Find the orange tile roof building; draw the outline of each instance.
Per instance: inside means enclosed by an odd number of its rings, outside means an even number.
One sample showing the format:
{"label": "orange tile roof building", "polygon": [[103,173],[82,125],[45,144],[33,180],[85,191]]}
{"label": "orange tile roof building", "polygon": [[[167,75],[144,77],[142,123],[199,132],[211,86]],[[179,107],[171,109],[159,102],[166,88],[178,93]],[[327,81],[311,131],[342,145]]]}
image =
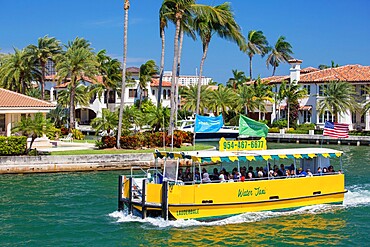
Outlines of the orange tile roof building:
{"label": "orange tile roof building", "polygon": [[[320,115],[317,109],[318,101],[323,98],[323,90],[326,83],[333,81],[337,82],[342,81],[350,83],[353,85],[361,100],[370,100],[364,89],[365,87],[370,85],[370,66],[354,65],[347,65],[334,68],[329,68],[321,70],[311,67],[300,69],[301,60],[291,60],[290,63],[291,64],[290,75],[282,76],[274,76],[260,79],[261,80],[274,86],[274,92],[278,91],[283,81],[290,82],[294,81],[299,84],[308,91],[308,96],[300,100],[300,105],[298,123],[313,123],[321,129],[327,120],[350,124],[350,129],[363,129],[370,130],[370,117],[369,112],[363,115],[359,112],[352,112],[348,111],[337,119],[328,111]],[[269,115],[272,121],[282,118],[286,119],[286,102],[283,101],[279,106],[271,105]]]}
{"label": "orange tile roof building", "polygon": [[55,104],[51,103],[31,97],[11,91],[1,88],[0,89],[0,134],[3,135],[10,136],[12,127],[18,122],[19,122],[22,116],[28,116],[40,112],[45,114],[56,107]]}

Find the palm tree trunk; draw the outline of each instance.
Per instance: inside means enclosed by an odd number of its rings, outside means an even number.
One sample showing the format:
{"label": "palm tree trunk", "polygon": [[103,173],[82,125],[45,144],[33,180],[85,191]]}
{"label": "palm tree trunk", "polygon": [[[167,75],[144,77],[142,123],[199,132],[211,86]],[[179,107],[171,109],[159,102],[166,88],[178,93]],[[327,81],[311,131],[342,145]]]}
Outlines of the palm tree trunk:
{"label": "palm tree trunk", "polygon": [[249,55],[249,60],[250,74],[250,80],[252,80],[252,57],[253,56]]}
{"label": "palm tree trunk", "polygon": [[46,70],[46,66],[44,62],[41,62],[41,68],[42,72],[41,81],[41,99],[44,100],[45,98],[45,78]]}
{"label": "palm tree trunk", "polygon": [[176,82],[175,99],[175,123],[177,123],[178,113],[178,108],[179,90],[179,83],[178,79],[180,74],[180,70],[181,58],[182,53],[183,41],[184,33],[183,28],[181,28],[180,33],[179,42],[178,61],[177,65]]}
{"label": "palm tree trunk", "polygon": [[274,76],[275,75],[276,67],[277,66],[273,66],[273,71],[272,76]]}
{"label": "palm tree trunk", "polygon": [[171,89],[170,100],[171,113],[170,116],[169,135],[173,136],[174,127],[175,103],[174,96],[175,92],[176,80],[176,76],[178,60],[179,50],[179,41],[180,25],[181,19],[177,17],[176,24],[176,28],[174,40],[174,55],[172,71]]}
{"label": "palm tree trunk", "polygon": [[73,81],[71,85],[70,100],[70,114],[69,131],[71,132],[75,127],[75,120],[74,116],[75,112],[75,79],[73,79]]}
{"label": "palm tree trunk", "polygon": [[129,0],[125,0],[124,7],[125,12],[124,25],[124,39],[123,64],[122,79],[121,94],[121,98],[119,114],[119,121],[117,135],[117,142],[116,144],[117,148],[120,148],[120,138],[122,131],[123,112],[124,104],[124,99],[126,83],[126,71],[127,51],[127,41],[128,21],[128,12],[130,5]]}
{"label": "palm tree trunk", "polygon": [[199,74],[198,83],[197,98],[196,113],[198,116],[200,109],[200,103],[201,85],[202,75],[203,71],[203,67],[205,60],[207,56],[208,49],[209,43],[209,41],[204,44],[203,45],[203,54],[200,65]]}
{"label": "palm tree trunk", "polygon": [[111,89],[107,88],[106,95],[106,108],[109,109],[109,100],[110,90]]}
{"label": "palm tree trunk", "polygon": [[290,108],[289,110],[290,106],[289,101],[287,101],[287,127],[289,131],[290,125]]}
{"label": "palm tree trunk", "polygon": [[259,112],[259,120],[261,120],[261,108],[259,104],[259,110],[258,108]]}
{"label": "palm tree trunk", "polygon": [[163,81],[164,66],[165,52],[165,32],[163,28],[161,31],[161,33],[162,49],[161,54],[160,71],[159,85],[158,90],[157,104],[157,108],[159,108],[161,100],[162,87]]}

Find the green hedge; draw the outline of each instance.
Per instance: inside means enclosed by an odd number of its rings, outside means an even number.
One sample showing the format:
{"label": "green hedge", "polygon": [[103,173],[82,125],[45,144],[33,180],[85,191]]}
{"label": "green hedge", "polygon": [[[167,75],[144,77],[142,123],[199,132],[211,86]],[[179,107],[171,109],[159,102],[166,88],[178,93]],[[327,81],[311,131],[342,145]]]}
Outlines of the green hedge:
{"label": "green hedge", "polygon": [[8,137],[0,136],[0,156],[4,156],[19,155],[25,154],[27,146],[27,137],[23,136],[12,136]]}

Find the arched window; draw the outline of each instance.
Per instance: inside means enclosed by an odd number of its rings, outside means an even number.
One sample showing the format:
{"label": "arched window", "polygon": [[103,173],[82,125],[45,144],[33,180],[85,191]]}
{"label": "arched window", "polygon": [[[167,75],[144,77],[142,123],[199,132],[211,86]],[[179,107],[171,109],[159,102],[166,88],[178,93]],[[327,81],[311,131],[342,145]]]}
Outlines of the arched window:
{"label": "arched window", "polygon": [[171,92],[171,90],[168,90],[167,93],[168,98],[170,98]]}
{"label": "arched window", "polygon": [[166,90],[164,88],[163,93],[163,99],[166,99]]}

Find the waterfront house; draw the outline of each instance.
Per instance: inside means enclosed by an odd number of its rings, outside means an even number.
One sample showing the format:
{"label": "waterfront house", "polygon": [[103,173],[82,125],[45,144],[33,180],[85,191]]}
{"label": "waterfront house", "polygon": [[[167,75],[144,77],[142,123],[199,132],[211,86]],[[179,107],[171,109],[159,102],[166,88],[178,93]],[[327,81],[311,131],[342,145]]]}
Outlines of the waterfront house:
{"label": "waterfront house", "polygon": [[[370,99],[365,91],[365,87],[370,85],[370,66],[354,65],[347,65],[334,68],[329,68],[321,70],[310,67],[303,69],[299,68],[303,60],[293,59],[288,62],[291,63],[290,74],[285,76],[276,76],[264,78],[262,80],[274,86],[273,92],[278,92],[282,82],[284,81],[297,83],[307,90],[307,96],[300,101],[298,124],[307,123],[313,123],[320,128],[323,128],[325,121],[335,121],[349,124],[351,129],[370,130],[370,116],[369,112],[363,115],[360,111],[354,112],[347,111],[336,120],[328,110],[323,114],[319,114],[317,109],[318,101],[325,96],[323,96],[323,90],[326,83],[333,81],[342,81],[350,83],[354,86],[357,93],[359,102],[363,102],[365,100],[369,101]],[[272,104],[270,108],[271,121],[277,120],[279,118],[286,118],[286,102],[283,101],[279,106]]]}
{"label": "waterfront house", "polygon": [[55,108],[55,104],[51,103],[28,96],[8,90],[0,88],[0,135],[6,136],[10,136],[12,127],[21,120],[22,117],[32,116],[36,113],[42,112],[45,115],[51,110]]}

